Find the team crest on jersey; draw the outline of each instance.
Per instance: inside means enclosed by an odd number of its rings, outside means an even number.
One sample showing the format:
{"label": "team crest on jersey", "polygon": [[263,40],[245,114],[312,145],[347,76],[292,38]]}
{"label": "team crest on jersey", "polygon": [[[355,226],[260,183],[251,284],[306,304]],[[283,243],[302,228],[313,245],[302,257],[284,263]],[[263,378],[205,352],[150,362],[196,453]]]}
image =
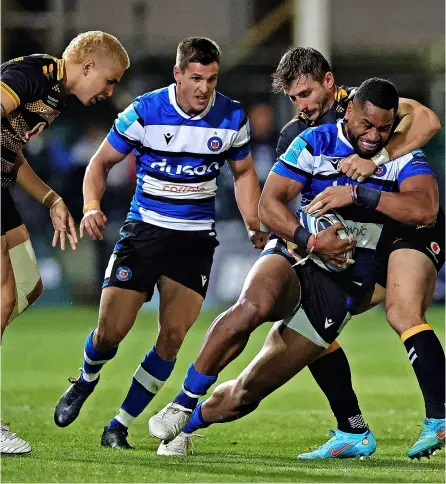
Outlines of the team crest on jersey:
{"label": "team crest on jersey", "polygon": [[117,279],[121,281],[128,281],[132,276],[132,270],[128,267],[126,266],[122,266],[117,269],[116,274]]}
{"label": "team crest on jersey", "polygon": [[223,143],[221,139],[217,136],[212,136],[208,141],[207,145],[210,151],[215,152],[221,149]]}
{"label": "team crest on jersey", "polygon": [[374,176],[380,177],[384,176],[387,172],[387,168],[383,165],[381,166],[379,166],[375,172]]}

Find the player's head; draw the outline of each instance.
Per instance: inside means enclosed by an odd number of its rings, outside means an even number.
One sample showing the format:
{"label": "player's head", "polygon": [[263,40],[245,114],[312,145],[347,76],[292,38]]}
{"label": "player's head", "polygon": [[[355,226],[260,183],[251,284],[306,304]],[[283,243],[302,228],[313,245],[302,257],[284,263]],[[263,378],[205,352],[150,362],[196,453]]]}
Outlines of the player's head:
{"label": "player's head", "polygon": [[398,110],[399,96],[396,88],[390,81],[377,78],[372,78],[363,82],[358,89],[353,100],[348,105],[345,117],[346,123],[345,122],[346,132],[348,137],[357,154],[364,158],[369,158],[378,153],[387,142],[391,132]]}
{"label": "player's head", "polygon": [[189,114],[196,114],[204,110],[208,104],[216,86],[219,69],[220,59],[220,47],[213,41],[204,37],[190,37],[181,41],[177,48],[176,63],[173,71],[175,80],[177,84],[177,99],[180,106]]}
{"label": "player's head", "polygon": [[88,31],[80,34],[72,40],[65,50],[62,57],[65,61],[67,75],[64,83],[68,93],[75,95],[84,105],[91,105],[112,95],[114,87],[130,64],[128,54],[116,37],[101,31]]}
{"label": "player's head", "polygon": [[283,92],[287,95],[300,112],[305,113],[312,121],[316,121],[327,112],[334,100],[334,79],[329,62],[325,58],[321,53],[312,48],[296,47],[298,48],[291,48],[283,55],[273,76],[273,91],[278,93]]}

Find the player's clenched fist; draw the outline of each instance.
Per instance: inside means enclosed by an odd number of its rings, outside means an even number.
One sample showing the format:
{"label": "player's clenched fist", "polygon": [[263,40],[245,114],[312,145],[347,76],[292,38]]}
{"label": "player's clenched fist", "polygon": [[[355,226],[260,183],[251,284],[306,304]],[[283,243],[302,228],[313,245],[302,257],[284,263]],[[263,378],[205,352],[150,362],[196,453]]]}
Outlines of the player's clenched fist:
{"label": "player's clenched fist", "polygon": [[84,216],[81,222],[80,227],[80,237],[83,238],[84,230],[88,233],[92,240],[103,240],[103,236],[101,233],[104,229],[107,223],[107,219],[104,213],[99,210],[93,209],[87,211]]}
{"label": "player's clenched fist", "polygon": [[263,249],[265,246],[268,240],[269,234],[269,232],[265,232],[258,230],[249,230],[248,234],[251,242],[256,249]]}

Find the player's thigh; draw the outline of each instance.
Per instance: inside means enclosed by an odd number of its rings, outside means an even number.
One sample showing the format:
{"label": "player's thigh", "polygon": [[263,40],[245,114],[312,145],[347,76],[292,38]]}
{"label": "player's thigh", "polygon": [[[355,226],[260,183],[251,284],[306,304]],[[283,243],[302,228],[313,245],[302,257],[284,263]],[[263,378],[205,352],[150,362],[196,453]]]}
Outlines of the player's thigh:
{"label": "player's thigh", "polygon": [[245,402],[251,404],[258,402],[287,382],[320,354],[324,349],[300,334],[280,323],[276,323],[269,333],[262,349],[238,378],[235,386],[241,393],[241,399]]}
{"label": "player's thigh", "polygon": [[298,278],[294,269],[289,261],[281,255],[275,254],[269,254],[259,258],[249,272],[244,282],[240,296],[238,300],[238,304],[249,304],[255,306],[265,321],[278,321],[290,315],[299,306],[300,298],[300,286]]}
{"label": "player's thigh", "polygon": [[131,329],[136,319],[138,312],[145,301],[147,297],[147,293],[134,290],[110,286],[112,287],[105,287],[102,291],[99,310],[98,327],[95,333],[94,342],[98,349],[105,350],[118,345]]}
{"label": "player's thigh", "polygon": [[409,249],[399,249],[390,254],[388,267],[387,284],[386,304],[387,318],[397,332],[401,332],[415,325],[420,324],[420,319],[424,320],[424,314],[427,308],[431,304],[437,277],[437,271],[432,261],[423,253],[417,250]]}
{"label": "player's thigh", "polygon": [[195,321],[199,314],[204,300],[203,296],[194,290],[179,283],[165,276],[161,276],[158,285],[160,300],[159,319],[160,331],[177,331],[185,334]]}

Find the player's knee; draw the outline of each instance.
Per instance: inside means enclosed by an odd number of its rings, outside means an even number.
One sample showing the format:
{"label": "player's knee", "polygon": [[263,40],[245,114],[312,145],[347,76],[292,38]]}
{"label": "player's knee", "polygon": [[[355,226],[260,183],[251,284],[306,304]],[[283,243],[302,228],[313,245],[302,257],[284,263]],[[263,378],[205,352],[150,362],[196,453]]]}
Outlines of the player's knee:
{"label": "player's knee", "polygon": [[394,330],[399,334],[414,326],[425,323],[424,322],[421,309],[419,309],[415,306],[411,306],[400,302],[388,301],[385,308],[387,321]]}
{"label": "player's knee", "polygon": [[249,391],[246,387],[242,378],[238,378],[233,384],[231,390],[231,396],[233,412],[237,415],[237,419],[252,412],[259,405],[260,401],[254,397],[253,393]]}
{"label": "player's knee", "polygon": [[187,328],[181,327],[167,327],[163,328],[160,328],[160,330],[156,344],[159,349],[166,359],[175,359],[178,352],[182,344],[187,333]]}
{"label": "player's knee", "polygon": [[247,296],[242,296],[237,302],[234,307],[234,311],[239,313],[238,323],[239,328],[244,326],[244,329],[255,328],[260,324],[268,320],[268,318],[270,311],[270,302],[268,297],[263,298],[257,297],[255,298]]}
{"label": "player's knee", "polygon": [[118,346],[120,342],[125,338],[126,332],[121,331],[117,328],[106,324],[104,320],[100,320],[98,328],[95,331],[93,341],[95,348],[101,351],[107,351]]}

